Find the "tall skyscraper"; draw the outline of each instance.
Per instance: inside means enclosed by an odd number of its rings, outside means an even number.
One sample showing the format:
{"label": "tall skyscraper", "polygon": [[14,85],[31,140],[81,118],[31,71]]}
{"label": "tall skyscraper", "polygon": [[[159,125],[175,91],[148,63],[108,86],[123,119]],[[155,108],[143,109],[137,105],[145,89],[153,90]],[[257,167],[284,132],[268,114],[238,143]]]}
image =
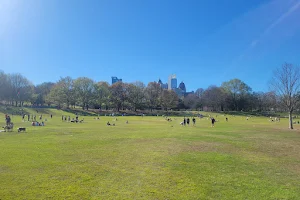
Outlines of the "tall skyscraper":
{"label": "tall skyscraper", "polygon": [[177,79],[175,74],[173,74],[169,76],[168,83],[168,88],[169,90],[174,89],[178,88],[177,87]]}
{"label": "tall skyscraper", "polygon": [[180,89],[185,93],[186,92],[186,88],[184,82],[181,82],[179,85],[179,89]]}
{"label": "tall skyscraper", "polygon": [[168,89],[168,84],[166,83],[164,84],[161,80],[160,78],[158,82],[158,83],[161,87],[163,89]]}
{"label": "tall skyscraper", "polygon": [[122,79],[118,79],[117,77],[113,76],[112,79],[112,84],[116,83],[117,82],[122,82]]}

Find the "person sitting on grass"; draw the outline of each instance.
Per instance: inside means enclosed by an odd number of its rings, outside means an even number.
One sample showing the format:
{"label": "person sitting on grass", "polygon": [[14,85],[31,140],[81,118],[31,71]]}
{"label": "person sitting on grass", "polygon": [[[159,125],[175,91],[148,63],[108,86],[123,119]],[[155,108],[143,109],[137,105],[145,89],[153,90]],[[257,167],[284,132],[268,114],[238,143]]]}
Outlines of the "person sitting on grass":
{"label": "person sitting on grass", "polygon": [[110,126],[111,125],[108,121],[107,124],[107,126]]}

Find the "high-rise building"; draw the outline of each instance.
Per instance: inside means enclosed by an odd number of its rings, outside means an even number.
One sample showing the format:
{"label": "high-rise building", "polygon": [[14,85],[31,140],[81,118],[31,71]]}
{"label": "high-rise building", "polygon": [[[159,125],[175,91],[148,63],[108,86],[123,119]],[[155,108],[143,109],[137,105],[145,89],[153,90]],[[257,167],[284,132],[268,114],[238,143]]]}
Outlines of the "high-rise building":
{"label": "high-rise building", "polygon": [[179,89],[181,89],[185,94],[186,92],[186,88],[184,82],[181,82],[179,85]]}
{"label": "high-rise building", "polygon": [[163,89],[168,89],[168,84],[166,83],[164,84],[161,80],[160,78],[158,82],[158,83],[161,87]]}
{"label": "high-rise building", "polygon": [[118,79],[117,77],[113,76],[112,79],[112,84],[116,83],[117,82],[122,82],[122,79]]}
{"label": "high-rise building", "polygon": [[177,87],[177,79],[175,74],[173,74],[169,76],[168,83],[168,88],[169,90],[174,89],[178,88]]}

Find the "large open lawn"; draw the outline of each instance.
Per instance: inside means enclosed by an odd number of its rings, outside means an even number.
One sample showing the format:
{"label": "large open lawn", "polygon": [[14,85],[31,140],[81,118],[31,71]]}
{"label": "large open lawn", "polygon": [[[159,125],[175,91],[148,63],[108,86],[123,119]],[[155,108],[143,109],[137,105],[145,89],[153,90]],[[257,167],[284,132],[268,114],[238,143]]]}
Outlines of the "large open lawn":
{"label": "large open lawn", "polygon": [[[191,125],[184,127],[179,125],[182,118],[173,118],[173,122],[168,122],[162,117],[119,117],[115,122],[113,117],[100,117],[99,121],[91,117],[84,117],[85,122],[76,124],[61,121],[61,111],[45,110],[44,115],[48,120],[45,127],[32,127],[29,122],[22,122],[21,116],[13,116],[14,127],[27,127],[27,133],[19,133],[15,130],[11,133],[0,132],[0,200],[13,199],[231,199],[300,199],[300,125],[294,125],[297,130],[289,131],[286,118],[279,122],[269,122],[267,118],[253,117],[247,121],[245,117],[229,116],[229,122],[225,122],[225,116],[218,115],[215,127],[210,127],[210,121],[205,118],[197,120],[195,128]],[[117,126],[105,126],[108,120]],[[49,113],[54,113],[54,118],[50,120]],[[0,126],[5,125],[3,119]]]}

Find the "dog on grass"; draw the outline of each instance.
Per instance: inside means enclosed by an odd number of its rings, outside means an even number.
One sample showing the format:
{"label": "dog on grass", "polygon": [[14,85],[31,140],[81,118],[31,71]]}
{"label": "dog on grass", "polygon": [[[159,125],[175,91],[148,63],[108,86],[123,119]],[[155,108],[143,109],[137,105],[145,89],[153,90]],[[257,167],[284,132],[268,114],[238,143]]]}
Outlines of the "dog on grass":
{"label": "dog on grass", "polygon": [[18,127],[18,132],[22,132],[20,131],[26,132],[26,128],[22,127],[20,127],[19,129]]}

